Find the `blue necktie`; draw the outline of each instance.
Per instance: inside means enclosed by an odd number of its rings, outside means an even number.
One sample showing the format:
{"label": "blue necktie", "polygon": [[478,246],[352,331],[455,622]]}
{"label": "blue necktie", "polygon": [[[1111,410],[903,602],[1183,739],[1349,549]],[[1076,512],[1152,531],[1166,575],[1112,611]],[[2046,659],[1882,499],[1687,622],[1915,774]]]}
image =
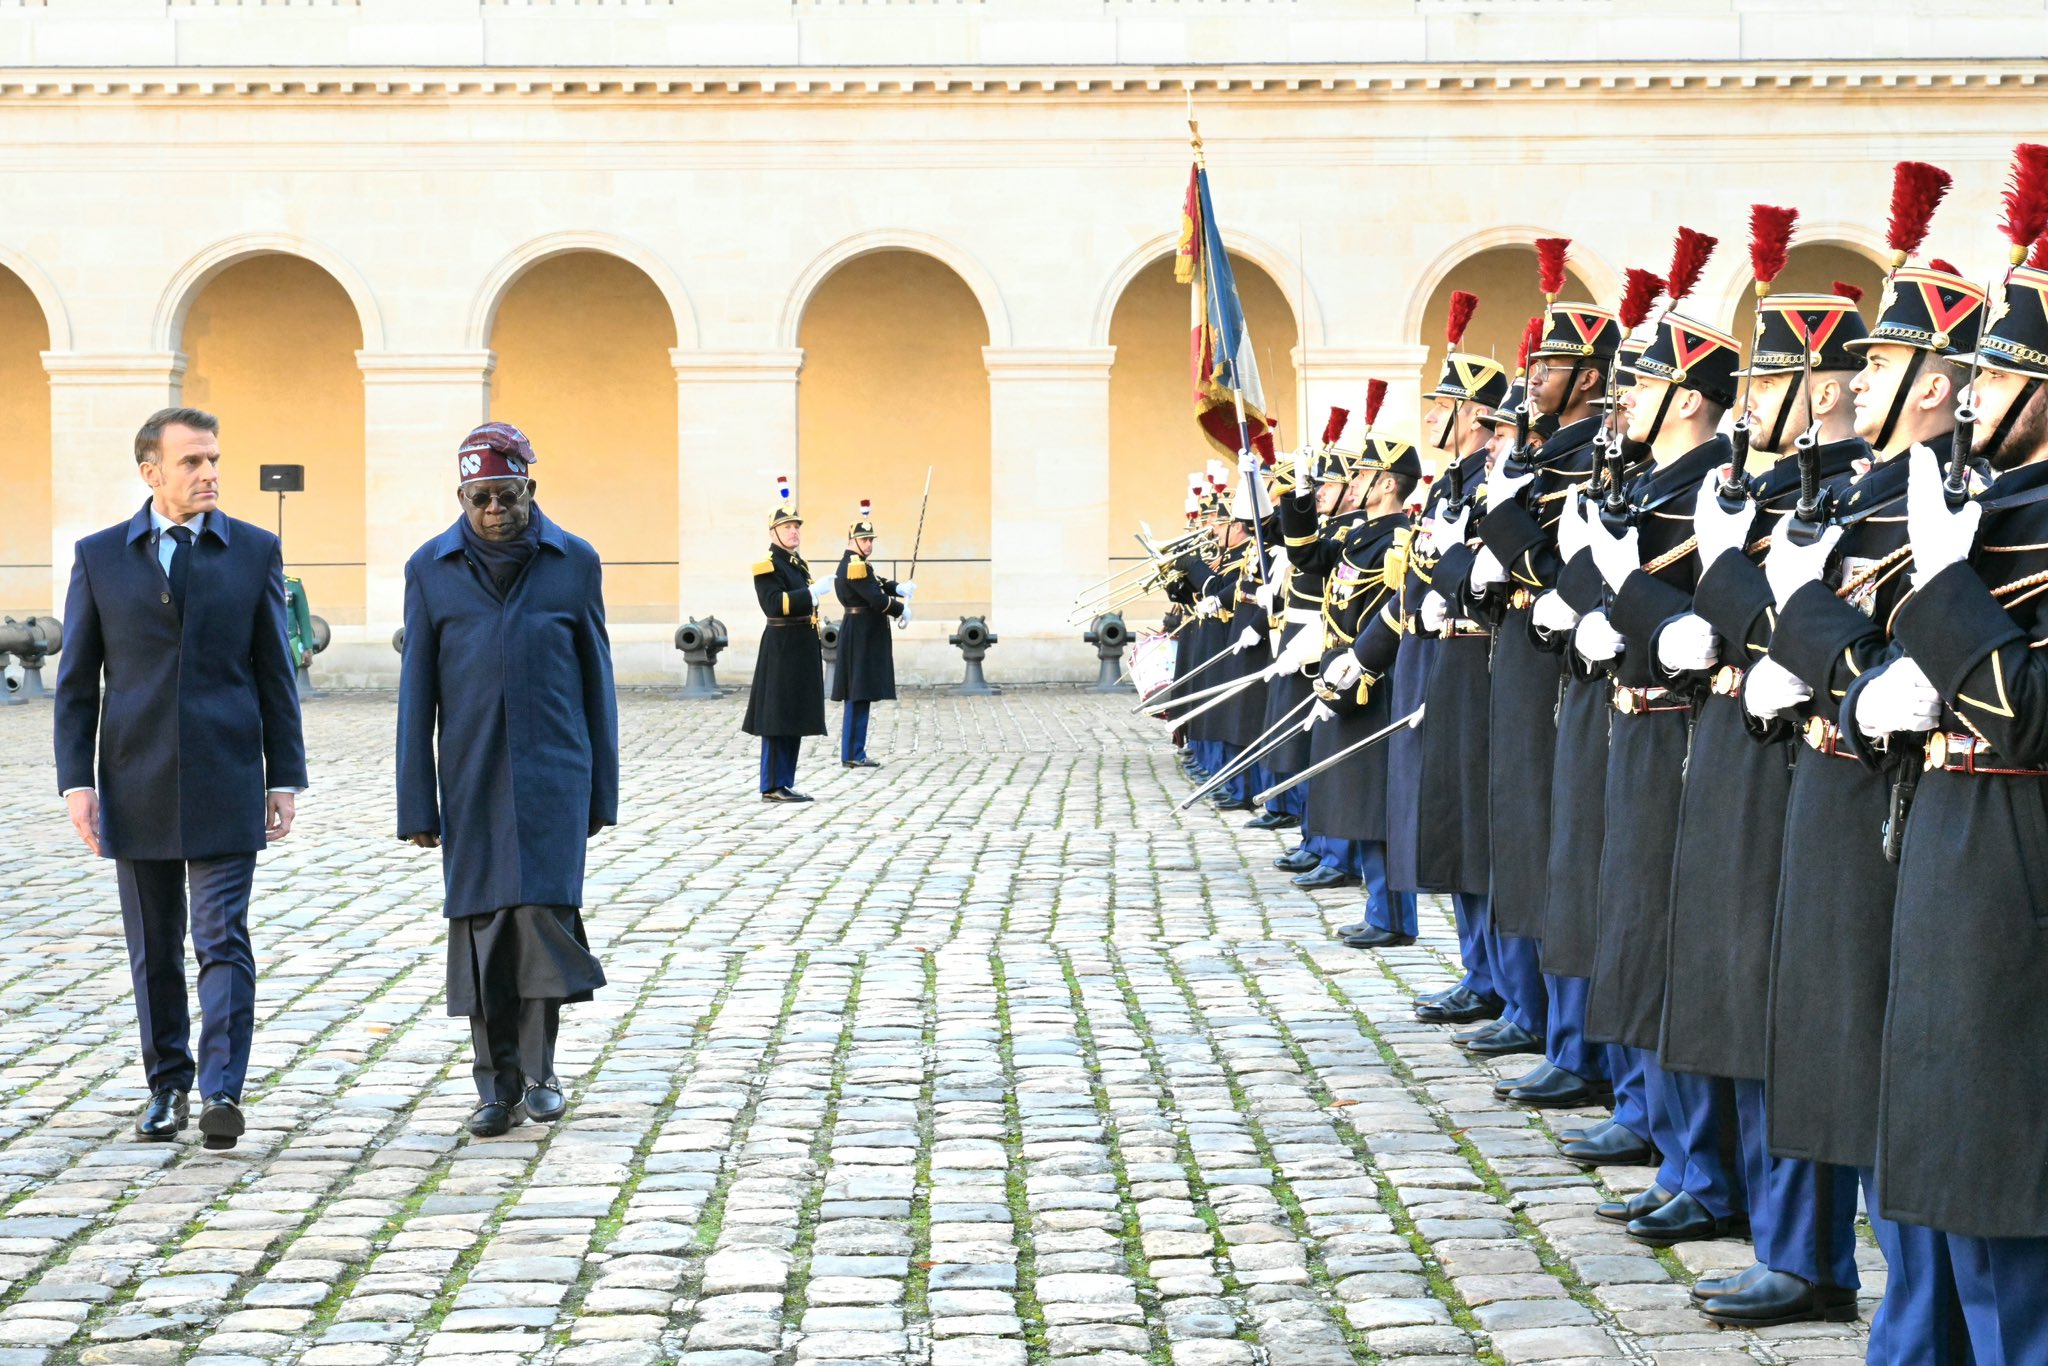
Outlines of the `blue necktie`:
{"label": "blue necktie", "polygon": [[168,528],[167,533],[176,543],[167,572],[173,604],[181,620],[184,616],[192,553],[193,531],[184,525]]}

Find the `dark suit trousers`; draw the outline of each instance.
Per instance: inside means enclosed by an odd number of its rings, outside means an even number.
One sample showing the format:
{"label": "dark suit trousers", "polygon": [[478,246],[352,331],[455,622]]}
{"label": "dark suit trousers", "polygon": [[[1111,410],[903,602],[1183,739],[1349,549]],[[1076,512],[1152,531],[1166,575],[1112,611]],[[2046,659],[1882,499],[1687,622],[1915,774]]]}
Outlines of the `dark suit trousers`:
{"label": "dark suit trousers", "polygon": [[[240,1100],[253,1036],[256,967],[248,927],[248,911],[256,859],[254,852],[200,860],[117,860],[120,901],[134,987],[143,1058],[150,1089],[198,1090],[204,1098],[223,1092]],[[202,1022],[196,1065],[191,1049],[185,970],[188,883],[190,934],[199,969],[197,986]]]}

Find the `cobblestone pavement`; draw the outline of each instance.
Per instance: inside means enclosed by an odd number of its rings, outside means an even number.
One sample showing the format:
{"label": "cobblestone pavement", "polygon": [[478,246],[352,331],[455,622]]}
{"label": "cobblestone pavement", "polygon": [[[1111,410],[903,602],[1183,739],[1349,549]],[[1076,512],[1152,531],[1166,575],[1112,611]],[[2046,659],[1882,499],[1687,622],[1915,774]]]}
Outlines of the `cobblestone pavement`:
{"label": "cobblestone pavement", "polygon": [[[1428,906],[1422,944],[1376,955],[1334,945],[1327,930],[1356,917],[1356,892],[1305,895],[1269,865],[1280,841],[1173,803],[1186,789],[1156,728],[1115,697],[1015,689],[993,701],[925,693],[877,710],[871,747],[887,768],[850,775],[821,743],[807,748],[800,781],[816,805],[763,807],[738,704],[625,699],[624,823],[592,845],[588,921],[613,985],[564,1015],[565,1122],[472,1142],[466,1024],[444,1016],[438,858],[392,838],[390,696],[333,696],[307,710],[315,779],[296,831],[261,864],[253,920],[262,978],[246,1140],[228,1155],[129,1139],[143,1094],[112,873],[78,848],[52,791],[47,706],[0,708],[0,1095],[0,1364],[305,1361],[310,1366],[861,1362],[957,1366],[1526,1361],[1860,1358],[1864,1324],[1720,1333],[1686,1307],[1685,1282],[1702,1269],[1747,1265],[1747,1246],[1724,1241],[1655,1255],[1592,1214],[1604,1188],[1557,1157],[1553,1132],[1583,1116],[1534,1116],[1494,1100],[1489,1068],[1410,1016],[1410,995],[1450,980],[1457,943],[1442,905]],[[1640,1190],[1649,1172],[1607,1173],[1606,1192]],[[1884,1279],[1868,1250],[1866,1295]]]}

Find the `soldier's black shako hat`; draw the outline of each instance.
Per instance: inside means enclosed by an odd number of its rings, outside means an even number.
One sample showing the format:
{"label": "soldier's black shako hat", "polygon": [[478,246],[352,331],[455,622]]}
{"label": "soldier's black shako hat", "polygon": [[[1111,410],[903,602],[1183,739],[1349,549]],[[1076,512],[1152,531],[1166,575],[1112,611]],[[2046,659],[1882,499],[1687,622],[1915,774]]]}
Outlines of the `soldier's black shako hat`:
{"label": "soldier's black shako hat", "polygon": [[1499,406],[1509,387],[1509,378],[1500,363],[1487,357],[1453,351],[1445,357],[1444,369],[1438,383],[1429,396],[1471,401],[1489,409]]}
{"label": "soldier's black shako hat", "polygon": [[1862,361],[1851,346],[1869,335],[1855,302],[1846,296],[1829,294],[1768,295],[1759,301],[1761,331],[1749,368],[1737,374],[1766,375],[1860,369]]}
{"label": "soldier's black shako hat", "polygon": [[1610,360],[1616,355],[1623,337],[1615,311],[1589,304],[1557,301],[1547,307],[1545,334],[1529,354],[1529,360],[1557,358]]}
{"label": "soldier's black shako hat", "polygon": [[1849,350],[1860,354],[1875,344],[1896,344],[1955,358],[1965,356],[1976,346],[1986,300],[1985,288],[1952,273],[1930,267],[1902,266],[1887,279],[1878,321],[1867,337],[1847,344]]}
{"label": "soldier's black shako hat", "polygon": [[1422,475],[1422,464],[1413,443],[1392,437],[1375,434],[1368,439],[1355,464],[1355,473],[1360,474],[1376,470],[1407,475],[1418,481]]}
{"label": "soldier's black shako hat", "polygon": [[1735,338],[1715,328],[1668,311],[1659,318],[1650,344],[1628,369],[1640,378],[1659,379],[1697,391],[1709,402],[1724,408],[1734,406],[1740,346]]}
{"label": "soldier's black shako hat", "polygon": [[2013,270],[1976,347],[1976,361],[1983,367],[2035,378],[2048,378],[2048,271],[2022,266]]}

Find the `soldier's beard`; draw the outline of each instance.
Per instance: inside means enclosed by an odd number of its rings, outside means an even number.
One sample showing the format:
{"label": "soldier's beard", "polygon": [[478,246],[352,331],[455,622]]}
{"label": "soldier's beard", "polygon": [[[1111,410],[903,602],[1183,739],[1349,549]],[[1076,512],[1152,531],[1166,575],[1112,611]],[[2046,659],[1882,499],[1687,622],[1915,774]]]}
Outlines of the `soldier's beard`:
{"label": "soldier's beard", "polygon": [[2003,473],[2048,456],[2048,400],[2044,400],[2044,388],[2037,386],[2024,395],[2027,404],[1994,451],[1986,449],[1997,436],[1997,424],[1985,424],[1980,419],[1971,454],[1988,459],[1994,473]]}

